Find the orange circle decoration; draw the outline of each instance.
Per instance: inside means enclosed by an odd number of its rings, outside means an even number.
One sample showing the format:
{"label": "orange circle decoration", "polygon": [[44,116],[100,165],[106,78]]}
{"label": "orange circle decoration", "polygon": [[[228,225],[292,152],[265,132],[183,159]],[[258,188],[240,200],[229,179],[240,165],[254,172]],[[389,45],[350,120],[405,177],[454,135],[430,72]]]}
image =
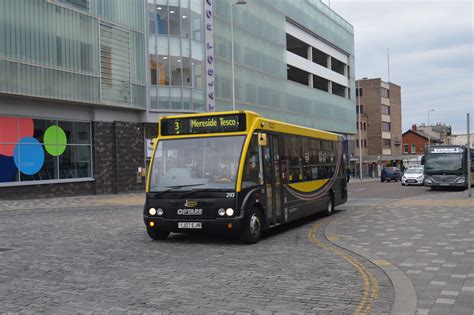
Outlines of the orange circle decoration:
{"label": "orange circle decoration", "polygon": [[6,156],[12,157],[14,154],[14,150],[15,146],[22,138],[29,137],[33,137],[34,133],[34,128],[33,119],[31,118],[4,117],[0,117],[0,143],[5,143],[0,145],[0,154]]}

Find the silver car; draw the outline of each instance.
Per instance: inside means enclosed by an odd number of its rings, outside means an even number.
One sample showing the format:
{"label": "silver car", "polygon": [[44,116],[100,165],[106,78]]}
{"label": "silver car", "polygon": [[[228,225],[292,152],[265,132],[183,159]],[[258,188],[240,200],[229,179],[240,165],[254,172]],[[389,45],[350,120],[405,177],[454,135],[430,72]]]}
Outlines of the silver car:
{"label": "silver car", "polygon": [[423,185],[424,178],[423,169],[424,168],[410,168],[405,171],[405,172],[402,177],[401,181],[401,185],[405,186],[406,185]]}

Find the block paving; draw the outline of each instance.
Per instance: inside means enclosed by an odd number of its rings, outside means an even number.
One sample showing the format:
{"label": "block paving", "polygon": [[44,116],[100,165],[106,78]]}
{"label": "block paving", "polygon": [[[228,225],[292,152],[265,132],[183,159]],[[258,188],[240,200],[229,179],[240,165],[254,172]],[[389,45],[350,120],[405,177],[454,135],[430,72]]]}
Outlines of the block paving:
{"label": "block paving", "polygon": [[[269,314],[274,313],[353,314],[360,303],[365,289],[363,280],[353,265],[330,249],[332,245],[324,238],[324,226],[333,218],[316,217],[273,230],[256,245],[246,246],[234,239],[218,235],[199,235],[173,234],[169,240],[162,242],[151,241],[145,233],[142,217],[141,194],[125,196],[84,197],[18,202],[0,203],[0,312],[53,313],[140,313],[147,312],[192,314],[215,313],[252,313]],[[388,314],[393,300],[393,292],[390,281],[382,271],[362,257],[348,253],[375,279],[378,286],[378,295],[369,308],[375,314]],[[319,246],[309,239],[308,234],[315,224],[321,224],[315,235]]]}
{"label": "block paving", "polygon": [[423,196],[394,201],[367,198],[355,199],[342,207],[349,213],[330,223],[332,229],[342,242],[369,252],[392,263],[406,274],[417,292],[417,314],[474,314],[474,204],[472,199],[468,199],[465,191],[435,195],[431,195],[429,199]]}

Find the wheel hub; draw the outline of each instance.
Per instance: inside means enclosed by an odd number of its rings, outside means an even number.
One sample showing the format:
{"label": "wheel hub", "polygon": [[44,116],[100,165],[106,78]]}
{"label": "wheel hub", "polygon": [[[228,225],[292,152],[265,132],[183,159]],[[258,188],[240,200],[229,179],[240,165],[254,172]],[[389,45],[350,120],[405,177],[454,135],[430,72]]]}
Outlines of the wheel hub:
{"label": "wheel hub", "polygon": [[250,231],[253,237],[257,237],[260,232],[261,224],[259,219],[257,215],[255,214],[254,213],[250,219]]}

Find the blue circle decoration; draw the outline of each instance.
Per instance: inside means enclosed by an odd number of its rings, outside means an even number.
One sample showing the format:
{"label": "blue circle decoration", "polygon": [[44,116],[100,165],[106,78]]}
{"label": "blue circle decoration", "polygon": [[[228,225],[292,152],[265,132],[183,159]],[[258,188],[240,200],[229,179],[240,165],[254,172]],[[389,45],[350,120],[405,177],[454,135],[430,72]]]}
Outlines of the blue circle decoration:
{"label": "blue circle decoration", "polygon": [[1,155],[0,156],[0,182],[8,182],[12,181],[14,177],[17,170],[17,169],[14,162],[14,158],[9,156]]}
{"label": "blue circle decoration", "polygon": [[24,174],[29,175],[33,175],[37,173],[42,167],[45,159],[43,147],[37,139],[30,137],[26,137],[21,139],[14,149],[14,162],[17,168]]}

